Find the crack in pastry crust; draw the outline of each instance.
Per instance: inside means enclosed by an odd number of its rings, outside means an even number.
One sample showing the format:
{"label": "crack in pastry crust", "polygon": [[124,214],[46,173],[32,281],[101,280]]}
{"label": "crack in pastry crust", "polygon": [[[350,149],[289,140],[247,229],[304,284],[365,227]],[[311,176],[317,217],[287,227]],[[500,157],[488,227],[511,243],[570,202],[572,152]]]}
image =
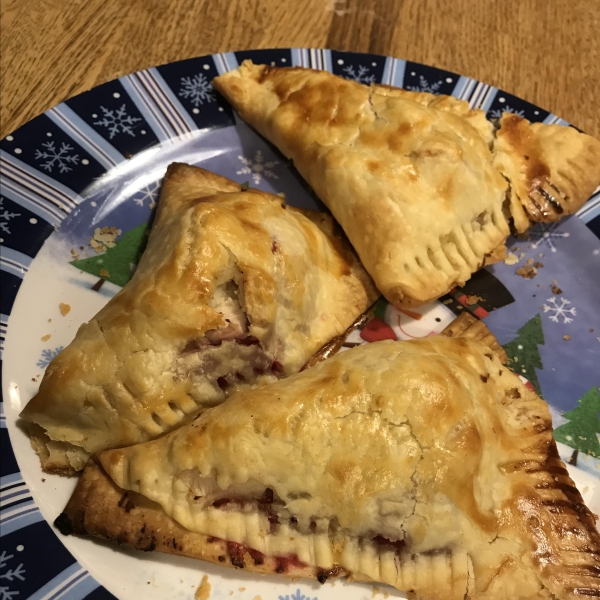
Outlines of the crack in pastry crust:
{"label": "crack in pastry crust", "polygon": [[[293,377],[256,390],[240,392],[193,423],[153,442],[100,454],[97,461],[120,489],[145,496],[186,530],[248,548],[267,558],[287,557],[301,574],[314,576],[339,569],[357,579],[386,582],[423,599],[531,600],[544,597],[571,600],[600,593],[600,540],[593,520],[557,455],[547,406],[493,355],[488,347],[464,339],[439,337],[407,342],[379,342],[349,350]],[[81,502],[75,499],[66,510],[71,519]],[[240,551],[233,557],[241,567]],[[245,568],[255,569],[244,559]]]}
{"label": "crack in pastry crust", "polygon": [[304,69],[275,69],[245,61],[238,70],[215,78],[214,84],[248,122],[293,160],[296,167],[330,209],[343,228],[381,292],[394,304],[405,307],[422,304],[445,293],[455,285],[464,283],[484,262],[486,256],[502,245],[510,230],[501,208],[507,185],[492,166],[492,155],[489,149],[491,130],[480,111],[470,111],[463,101],[439,100],[435,102],[420,96],[415,101],[405,93],[380,86],[367,87],[326,73]]}
{"label": "crack in pastry crust", "polygon": [[280,197],[254,190],[241,191],[240,185],[197,167],[175,164],[168,169],[148,246],[131,281],[88,323],[82,325],[74,341],[48,366],[37,395],[26,406],[21,416],[34,426],[32,441],[46,471],[69,473],[82,469],[90,452],[149,440],[195,418],[202,411],[223,401],[231,392],[257,384],[268,383],[297,372],[322,345],[343,332],[378,296],[373,284],[349,246],[336,234],[329,215],[307,218],[309,212],[287,208]]}

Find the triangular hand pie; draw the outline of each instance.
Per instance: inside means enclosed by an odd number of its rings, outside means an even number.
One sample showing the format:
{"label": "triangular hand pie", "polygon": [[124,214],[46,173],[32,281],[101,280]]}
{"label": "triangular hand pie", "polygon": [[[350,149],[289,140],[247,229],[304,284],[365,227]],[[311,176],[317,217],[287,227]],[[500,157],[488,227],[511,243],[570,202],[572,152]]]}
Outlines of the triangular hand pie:
{"label": "triangular hand pie", "polygon": [[245,61],[238,69],[215,78],[214,85],[249,124],[277,146],[289,158],[338,220],[381,292],[395,305],[407,308],[437,298],[456,285],[462,285],[479,266],[501,259],[509,230],[507,217],[512,217],[517,231],[524,231],[532,221],[553,221],[580,208],[600,181],[600,142],[571,128],[534,124],[513,115],[503,117],[495,144],[494,129],[482,110],[471,110],[467,102],[450,97],[406,91],[382,85],[366,86],[326,72],[300,68],[274,68]]}
{"label": "triangular hand pie", "polygon": [[410,342],[381,341],[350,350],[280,382],[240,392],[191,423],[158,440],[100,454],[90,464],[65,512],[56,523],[63,532],[93,533],[140,547],[184,554],[258,571],[319,578],[349,573],[354,579],[387,583],[424,600],[517,600],[549,598],[571,600],[600,595],[600,541],[593,519],[557,454],[547,405],[532,392],[483,345],[464,339],[439,336]]}
{"label": "triangular hand pie", "polygon": [[239,69],[216,78],[213,83],[247,122],[277,146],[294,164],[341,225],[379,289],[392,304],[406,308],[425,303],[464,283],[504,241],[510,230],[502,209],[508,183],[492,166],[492,155],[484,137],[462,114],[462,104],[454,103],[445,110],[432,109],[421,95],[414,99],[392,88],[362,85],[322,71],[270,68],[245,61]]}
{"label": "triangular hand pie", "polygon": [[330,216],[286,207],[280,197],[255,190],[242,191],[238,184],[196,167],[175,164],[168,169],[148,246],[132,279],[91,321],[81,326],[73,342],[49,365],[36,396],[27,405],[20,416],[32,423],[32,440],[45,470],[65,473],[82,469],[91,452],[149,440],[195,417],[201,409],[218,404],[233,391],[261,382],[271,382],[297,372],[320,347],[342,332],[377,299],[377,291],[347,243],[336,233]]}

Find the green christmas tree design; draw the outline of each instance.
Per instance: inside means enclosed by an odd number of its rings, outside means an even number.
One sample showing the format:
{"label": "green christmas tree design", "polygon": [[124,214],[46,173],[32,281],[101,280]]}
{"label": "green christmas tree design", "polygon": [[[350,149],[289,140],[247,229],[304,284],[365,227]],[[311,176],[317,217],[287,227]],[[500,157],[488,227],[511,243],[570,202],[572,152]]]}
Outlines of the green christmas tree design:
{"label": "green christmas tree design", "polygon": [[593,387],[582,396],[578,402],[580,406],[562,415],[570,421],[555,429],[554,434],[556,440],[596,458],[600,458],[600,444],[598,437],[600,430],[600,391],[597,387]]}
{"label": "green christmas tree design", "polygon": [[535,369],[542,369],[543,365],[539,351],[538,346],[545,343],[540,314],[537,314],[518,330],[516,338],[503,346],[507,354],[510,368],[516,373],[528,379],[534,387],[538,395],[542,397],[540,386]]}
{"label": "green christmas tree design", "polygon": [[383,321],[385,321],[385,315],[387,307],[389,303],[382,295],[374,305],[373,310],[374,316],[379,318]]}
{"label": "green christmas tree design", "polygon": [[147,223],[139,226],[129,231],[116,241],[114,246],[103,253],[92,257],[71,261],[72,265],[77,268],[100,278],[115,284],[122,287],[132,278],[133,266],[137,265],[146,246],[150,229]]}

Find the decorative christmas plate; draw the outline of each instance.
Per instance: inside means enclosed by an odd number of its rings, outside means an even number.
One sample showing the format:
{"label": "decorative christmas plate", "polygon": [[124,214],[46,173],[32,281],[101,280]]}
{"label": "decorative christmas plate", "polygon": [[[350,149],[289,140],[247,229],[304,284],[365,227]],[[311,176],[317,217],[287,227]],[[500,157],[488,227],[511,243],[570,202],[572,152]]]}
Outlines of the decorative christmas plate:
{"label": "decorative christmas plate", "polygon": [[[212,77],[236,67],[243,59],[280,66],[302,65],[327,70],[362,83],[381,82],[413,90],[455,95],[495,117],[507,110],[537,121],[569,125],[549,112],[495,88],[463,76],[399,59],[326,50],[279,49],[230,53],[195,58],[134,73],[77,96],[44,113],[0,141],[1,168],[0,225],[2,286],[0,311],[3,352],[3,401],[0,419],[1,467],[1,501],[0,600],[78,598],[193,598],[203,575],[208,573],[212,599],[319,600],[341,596],[350,600],[373,597],[373,587],[364,584],[292,582],[272,577],[258,577],[188,559],[135,552],[88,540],[57,536],[51,524],[65,506],[76,480],[44,474],[17,417],[35,392],[47,363],[72,339],[80,323],[89,319],[127,282],[140,255],[165,169],[173,160],[195,164],[268,191],[284,192],[288,203],[320,209],[295,172],[278,152],[241,122],[211,88]],[[600,278],[600,197],[599,191],[576,215],[556,225],[537,225],[524,240],[510,239],[511,259],[477,273],[466,286],[423,308],[402,312],[383,302],[377,305],[375,318],[348,339],[347,346],[388,338],[410,339],[437,333],[463,310],[484,320],[506,349],[513,366],[550,404],[562,457],[578,465],[570,470],[591,509],[600,512],[599,445],[600,322],[597,286]],[[405,597],[395,590],[385,589],[391,597]]]}

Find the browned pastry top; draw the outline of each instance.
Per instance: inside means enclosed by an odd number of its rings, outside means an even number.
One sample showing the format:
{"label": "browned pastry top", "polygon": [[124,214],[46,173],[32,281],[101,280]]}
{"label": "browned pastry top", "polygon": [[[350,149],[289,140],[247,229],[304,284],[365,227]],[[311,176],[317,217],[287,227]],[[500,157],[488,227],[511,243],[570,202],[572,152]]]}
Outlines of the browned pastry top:
{"label": "browned pastry top", "polygon": [[100,463],[119,488],[136,492],[157,503],[185,529],[247,547],[269,557],[292,555],[315,572],[339,568],[358,578],[383,581],[425,599],[468,598],[519,600],[549,597],[572,600],[599,592],[600,540],[593,520],[556,452],[548,407],[484,346],[466,339],[439,336],[410,342],[377,342],[347,351],[290,378],[252,390],[239,392],[189,425],[155,441],[99,455]]}
{"label": "browned pastry top", "polygon": [[252,189],[242,192],[238,184],[197,167],[174,163],[167,172],[148,245],[131,281],[90,321],[82,325],[72,343],[48,366],[38,393],[26,406],[21,416],[34,424],[33,440],[46,469],[62,472],[82,469],[90,452],[149,440],[195,417],[203,409],[217,404],[233,391],[259,383],[266,383],[298,371],[322,345],[340,334],[378,297],[375,288],[346,241],[337,234],[331,217],[286,207],[281,197]]}

